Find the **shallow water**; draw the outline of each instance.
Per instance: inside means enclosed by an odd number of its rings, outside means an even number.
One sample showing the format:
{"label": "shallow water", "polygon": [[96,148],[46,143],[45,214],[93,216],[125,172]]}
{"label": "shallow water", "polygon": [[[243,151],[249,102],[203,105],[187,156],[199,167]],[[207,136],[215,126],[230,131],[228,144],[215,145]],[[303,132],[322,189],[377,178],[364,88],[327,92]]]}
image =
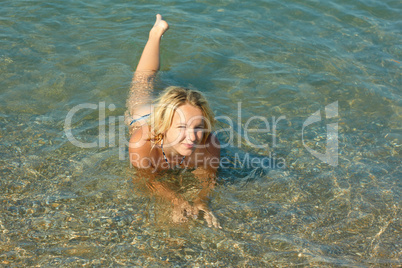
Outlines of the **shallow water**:
{"label": "shallow water", "polygon": [[[143,1],[15,1],[2,1],[0,12],[0,136],[1,140],[0,181],[0,264],[6,266],[141,266],[226,266],[397,267],[401,260],[401,143],[402,139],[401,76],[401,4],[397,1],[234,1],[169,1],[153,4]],[[162,13],[171,26],[162,40],[162,61],[158,90],[168,85],[188,86],[202,90],[209,98],[216,115],[220,117],[217,128],[221,142],[230,144],[222,150],[222,157],[230,161],[218,172],[218,185],[212,193],[209,206],[222,224],[223,230],[209,228],[201,218],[184,224],[174,224],[169,221],[170,206],[146,191],[128,162],[125,144],[128,130],[121,121],[131,78],[156,12]],[[338,162],[331,166],[313,155],[307,148],[322,154],[326,152],[327,140],[338,140],[338,147],[329,155]],[[95,142],[93,148],[78,148],[67,138],[69,129],[78,141],[87,144]],[[247,122],[253,115],[268,119],[269,131],[244,133],[245,128],[267,129],[261,118]],[[75,113],[70,127],[65,120],[76,105],[86,105]],[[306,126],[306,120],[320,109],[321,120]],[[331,118],[328,106],[337,102],[337,114]],[[327,124],[338,124],[337,133],[327,132]],[[258,148],[247,142],[247,138],[254,144],[268,144],[270,148]],[[230,142],[230,123],[236,130]],[[253,158],[256,164],[247,166]]]}

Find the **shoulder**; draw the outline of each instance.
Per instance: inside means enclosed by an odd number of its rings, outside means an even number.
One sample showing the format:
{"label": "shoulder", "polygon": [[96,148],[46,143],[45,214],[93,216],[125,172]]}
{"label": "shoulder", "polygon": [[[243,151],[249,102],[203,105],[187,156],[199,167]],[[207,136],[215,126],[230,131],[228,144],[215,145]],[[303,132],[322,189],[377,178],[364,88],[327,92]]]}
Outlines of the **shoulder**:
{"label": "shoulder", "polygon": [[220,145],[219,141],[216,136],[211,133],[205,142],[205,145],[202,150],[203,160],[203,164],[202,165],[205,169],[214,171],[215,173],[218,168],[220,163]]}
{"label": "shoulder", "polygon": [[135,129],[130,138],[129,145],[129,153],[130,161],[132,165],[138,168],[144,168],[151,167],[152,162],[151,159],[151,151],[152,147],[150,139],[150,131],[148,125],[144,125],[136,129]]}
{"label": "shoulder", "polygon": [[206,146],[205,147],[209,155],[213,157],[220,157],[220,144],[218,139],[212,132],[208,137],[205,143]]}

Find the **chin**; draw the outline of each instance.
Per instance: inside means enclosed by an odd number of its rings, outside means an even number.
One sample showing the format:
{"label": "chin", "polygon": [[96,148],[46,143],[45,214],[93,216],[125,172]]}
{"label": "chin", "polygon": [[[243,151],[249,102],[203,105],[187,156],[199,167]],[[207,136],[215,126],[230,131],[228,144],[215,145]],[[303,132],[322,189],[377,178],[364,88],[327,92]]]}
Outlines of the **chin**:
{"label": "chin", "polygon": [[190,156],[195,150],[195,148],[190,148],[192,149],[188,148],[182,148],[179,153],[184,156]]}
{"label": "chin", "polygon": [[195,150],[191,150],[187,149],[188,150],[182,150],[181,155],[186,156],[190,156],[194,151]]}

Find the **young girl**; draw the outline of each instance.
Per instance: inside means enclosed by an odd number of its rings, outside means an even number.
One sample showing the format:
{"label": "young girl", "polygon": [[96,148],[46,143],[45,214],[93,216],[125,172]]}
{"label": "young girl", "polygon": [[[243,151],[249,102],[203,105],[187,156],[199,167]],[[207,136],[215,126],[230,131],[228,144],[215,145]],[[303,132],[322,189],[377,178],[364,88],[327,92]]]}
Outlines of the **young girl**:
{"label": "young girl", "polygon": [[207,195],[213,186],[215,174],[219,165],[220,157],[219,141],[211,132],[215,119],[206,99],[201,92],[180,87],[168,87],[155,102],[152,97],[154,77],[160,66],[160,55],[159,51],[161,38],[169,27],[165,20],[158,14],[154,25],[149,34],[149,38],[146,44],[135,72],[127,104],[128,108],[128,122],[130,126],[130,137],[129,148],[130,162],[134,167],[152,172],[171,169],[186,168],[194,169],[193,173],[202,180],[203,188],[190,204],[173,191],[153,179],[151,189],[158,194],[170,200],[174,204],[173,215],[173,221],[185,221],[189,217],[197,217],[199,210],[205,211],[204,217],[210,226],[220,227],[216,219],[205,204]]}

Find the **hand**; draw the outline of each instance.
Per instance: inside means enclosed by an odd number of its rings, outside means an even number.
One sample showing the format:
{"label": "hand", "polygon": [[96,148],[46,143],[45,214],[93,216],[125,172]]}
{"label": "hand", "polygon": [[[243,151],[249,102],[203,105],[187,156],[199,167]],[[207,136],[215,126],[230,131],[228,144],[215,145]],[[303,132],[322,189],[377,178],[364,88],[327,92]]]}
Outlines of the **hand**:
{"label": "hand", "polygon": [[180,223],[187,222],[189,217],[197,218],[197,214],[194,214],[195,212],[194,208],[186,201],[185,200],[181,200],[178,202],[179,203],[174,205],[172,215],[172,219],[174,223]]}
{"label": "hand", "polygon": [[216,228],[222,229],[217,219],[214,215],[209,209],[206,204],[201,201],[195,201],[193,207],[194,208],[193,213],[197,216],[199,211],[203,211],[204,213],[204,218],[206,221],[208,225],[208,227],[212,227],[212,226]]}

